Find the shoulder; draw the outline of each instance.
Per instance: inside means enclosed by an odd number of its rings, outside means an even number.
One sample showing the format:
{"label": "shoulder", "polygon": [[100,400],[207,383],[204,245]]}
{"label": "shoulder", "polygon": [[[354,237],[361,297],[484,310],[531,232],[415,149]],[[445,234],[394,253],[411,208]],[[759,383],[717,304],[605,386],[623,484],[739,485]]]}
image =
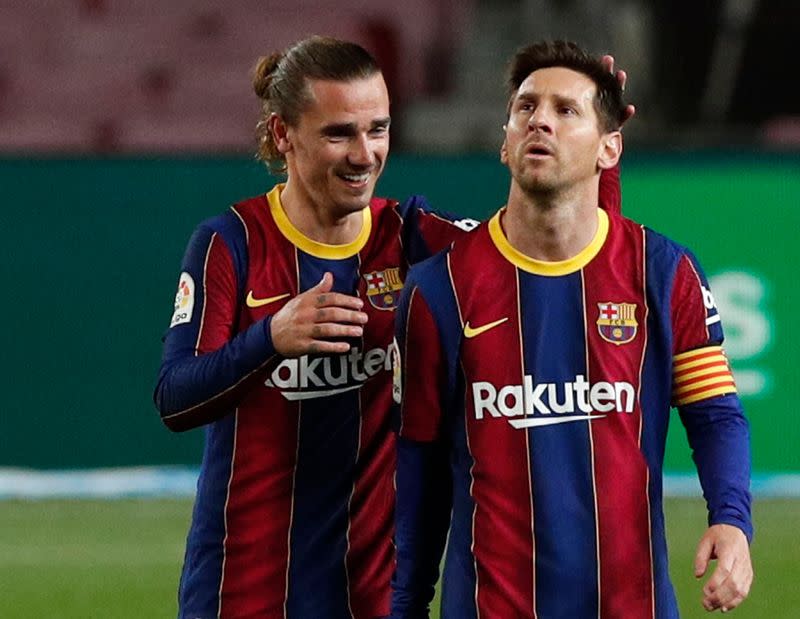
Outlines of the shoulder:
{"label": "shoulder", "polygon": [[445,284],[449,287],[451,264],[468,262],[476,260],[480,262],[486,251],[491,251],[492,245],[488,231],[487,222],[481,222],[471,233],[461,235],[452,240],[448,246],[424,260],[412,266],[409,272],[409,279],[416,283],[420,283],[435,290]]}
{"label": "shoulder", "polygon": [[408,273],[406,285],[410,287],[421,287],[425,289],[435,290],[440,285],[443,278],[447,276],[448,268],[448,262],[452,247],[451,246],[412,266]]}
{"label": "shoulder", "polygon": [[693,271],[699,271],[700,267],[699,263],[693,252],[686,246],[671,239],[663,234],[646,227],[644,227],[647,249],[648,262],[660,268],[673,272],[679,269],[682,265]]}
{"label": "shoulder", "polygon": [[246,245],[247,234],[245,222],[241,216],[235,209],[236,205],[230,207],[227,211],[202,221],[197,227],[195,236],[206,238],[210,238],[216,236],[222,240],[229,250],[233,252],[236,247],[240,245]]}
{"label": "shoulder", "polygon": [[454,229],[467,232],[471,231],[478,226],[480,222],[475,219],[463,216],[450,212],[436,209],[432,206],[427,197],[420,195],[412,195],[401,203],[397,203],[397,212],[404,219],[416,220],[420,218],[426,218],[438,221]]}
{"label": "shoulder", "polygon": [[373,222],[382,222],[392,220],[402,222],[403,217],[400,211],[400,203],[395,199],[383,197],[373,197],[370,201],[369,208]]}
{"label": "shoulder", "polygon": [[257,195],[237,202],[231,205],[226,213],[220,216],[225,217],[235,216],[241,223],[245,227],[265,218],[271,218],[271,214],[269,202],[266,194]]}
{"label": "shoulder", "polygon": [[[265,197],[261,196],[233,204],[225,211],[200,223],[195,232],[192,243],[211,247],[214,238],[223,255],[227,252],[228,258],[223,258],[231,261],[240,281],[245,281],[249,258],[249,243],[252,236],[251,230],[258,225],[254,213],[259,209],[263,212],[268,211]],[[215,256],[222,258],[218,251]]]}
{"label": "shoulder", "polygon": [[679,262],[683,256],[693,257],[688,248],[673,240],[665,235],[629,218],[617,213],[609,213],[609,219],[612,230],[617,234],[627,237],[636,237],[644,239],[645,247],[647,253],[648,261],[656,261],[663,265]]}

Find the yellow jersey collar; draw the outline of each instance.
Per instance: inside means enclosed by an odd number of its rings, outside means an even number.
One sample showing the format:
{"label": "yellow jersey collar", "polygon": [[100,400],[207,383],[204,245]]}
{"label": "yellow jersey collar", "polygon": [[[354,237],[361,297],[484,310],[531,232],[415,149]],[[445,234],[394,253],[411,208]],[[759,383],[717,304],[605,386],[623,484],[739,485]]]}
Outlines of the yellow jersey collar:
{"label": "yellow jersey collar", "polygon": [[345,259],[357,254],[366,244],[370,235],[372,222],[371,217],[371,210],[369,206],[363,209],[363,218],[361,230],[356,238],[350,243],[338,245],[322,243],[309,238],[297,229],[287,216],[281,202],[280,197],[284,184],[279,184],[267,193],[267,197],[271,214],[280,232],[294,245],[306,253],[319,258],[328,259]]}
{"label": "yellow jersey collar", "polygon": [[609,227],[609,221],[607,213],[603,209],[597,208],[598,224],[596,233],[590,243],[575,256],[563,261],[544,261],[530,258],[513,247],[508,241],[502,229],[500,222],[500,217],[505,208],[498,211],[490,220],[488,226],[490,237],[500,253],[510,262],[524,271],[543,276],[562,276],[578,271],[587,265],[599,252],[607,238]]}

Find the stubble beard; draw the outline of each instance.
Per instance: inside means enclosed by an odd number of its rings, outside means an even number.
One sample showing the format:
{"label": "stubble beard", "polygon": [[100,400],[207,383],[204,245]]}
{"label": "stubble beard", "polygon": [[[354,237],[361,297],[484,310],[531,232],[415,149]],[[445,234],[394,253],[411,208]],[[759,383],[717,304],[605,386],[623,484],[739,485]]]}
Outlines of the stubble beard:
{"label": "stubble beard", "polygon": [[514,175],[516,183],[524,194],[543,208],[548,208],[555,203],[555,199],[558,194],[560,185],[551,177],[546,177],[540,174],[526,174],[522,171]]}

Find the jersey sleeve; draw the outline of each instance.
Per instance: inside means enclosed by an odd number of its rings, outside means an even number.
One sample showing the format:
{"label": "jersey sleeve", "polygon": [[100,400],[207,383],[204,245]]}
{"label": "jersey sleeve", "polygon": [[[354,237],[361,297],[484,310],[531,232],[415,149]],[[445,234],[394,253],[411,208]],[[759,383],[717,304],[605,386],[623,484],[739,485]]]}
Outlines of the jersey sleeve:
{"label": "jersey sleeve", "polygon": [[223,417],[234,408],[261,368],[266,367],[275,354],[271,339],[269,318],[255,323],[247,329],[234,335],[239,303],[239,278],[232,253],[221,232],[206,224],[199,227],[191,238],[183,259],[172,319],[164,340],[163,357],[153,398],[165,425],[175,431],[182,431],[202,425]]}
{"label": "jersey sleeve", "polygon": [[736,391],[735,381],[723,348],[724,338],[720,316],[707,280],[695,258],[687,252],[680,258],[675,275],[671,304],[673,339],[673,381],[672,398],[685,428],[708,508],[709,524],[729,524],[739,527],[751,541],[753,533],[751,512],[749,427]]}
{"label": "jersey sleeve", "polygon": [[398,211],[403,221],[402,237],[404,250],[409,264],[416,264],[430,257],[448,246],[454,241],[472,230],[479,225],[479,221],[450,213],[435,211],[424,196],[414,195],[398,206]]}
{"label": "jersey sleeve", "polygon": [[443,399],[440,392],[445,382],[445,361],[433,315],[421,291],[413,282],[413,270],[397,311],[396,345],[399,351],[399,367],[395,367],[395,400],[401,400],[397,453],[396,490],[397,496],[395,529],[396,567],[392,582],[392,618],[397,619],[427,618],[439,572],[439,567],[446,540],[452,502],[452,486],[449,464],[449,450],[441,432]]}
{"label": "jersey sleeve", "polygon": [[400,302],[396,338],[400,354],[400,393],[399,436],[417,441],[432,441],[438,438],[442,417],[441,400],[439,394],[441,379],[444,373],[444,357],[439,341],[438,331],[430,309],[419,288],[412,285],[407,298]]}
{"label": "jersey sleeve", "polygon": [[712,397],[736,392],[733,376],[722,346],[724,338],[720,316],[705,276],[694,258],[686,252],[680,259],[677,265],[672,292],[671,307],[673,342],[673,404],[677,406],[688,404]]}

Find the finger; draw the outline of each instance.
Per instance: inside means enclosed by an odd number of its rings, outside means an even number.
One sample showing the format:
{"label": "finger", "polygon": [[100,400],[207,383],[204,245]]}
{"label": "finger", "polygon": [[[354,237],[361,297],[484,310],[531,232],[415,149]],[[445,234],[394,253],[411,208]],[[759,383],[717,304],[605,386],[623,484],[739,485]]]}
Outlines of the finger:
{"label": "finger", "polygon": [[363,334],[363,327],[355,325],[345,325],[337,323],[323,323],[312,325],[311,334],[315,340],[327,338],[352,337],[361,337]]}
{"label": "finger", "polygon": [[728,580],[730,575],[728,571],[718,565],[710,578],[703,588],[704,600],[710,608],[719,608],[728,600],[734,596],[730,594]]}
{"label": "finger", "polygon": [[725,581],[716,591],[708,595],[704,596],[704,605],[707,609],[711,610],[719,608],[724,612],[731,610],[739,605],[743,601],[745,597],[732,582]]}
{"label": "finger", "polygon": [[615,75],[616,78],[622,90],[624,91],[626,86],[627,78],[627,73],[623,70],[618,70]]}
{"label": "finger", "polygon": [[724,612],[732,609],[738,606],[747,597],[752,581],[752,568],[749,561],[737,561],[730,571],[729,575],[719,586],[713,593],[713,600]]}
{"label": "finger", "polygon": [[625,109],[624,114],[623,123],[628,121],[629,120],[635,115],[636,109],[634,105],[630,104],[628,104]]}
{"label": "finger", "polygon": [[602,56],[601,61],[602,65],[609,73],[613,73],[614,69],[614,65],[615,61],[613,55],[607,54]]}
{"label": "finger", "polygon": [[366,313],[343,308],[339,306],[329,306],[316,309],[314,316],[314,323],[352,323],[358,325],[364,325],[368,320],[368,316]]}
{"label": "finger", "polygon": [[331,290],[333,285],[333,276],[330,272],[326,271],[323,275],[322,279],[313,287],[309,290],[313,290],[316,294],[322,292],[322,293],[327,292]]}
{"label": "finger", "polygon": [[694,561],[694,572],[695,578],[701,578],[706,572],[713,548],[713,543],[709,538],[703,537],[699,542]]}
{"label": "finger", "polygon": [[711,576],[704,587],[704,592],[710,594],[715,593],[719,594],[723,587],[723,585],[727,585],[732,572],[731,566],[722,560],[718,560],[716,567],[712,573]]}
{"label": "finger", "polygon": [[333,307],[339,307],[354,310],[360,310],[364,305],[363,300],[356,296],[333,292],[323,292],[317,294],[314,301],[314,305],[318,308]]}
{"label": "finger", "polygon": [[337,354],[349,352],[351,345],[347,342],[338,341],[311,340],[305,349],[302,354]]}
{"label": "finger", "polygon": [[738,607],[744,600],[745,596],[738,595],[730,600],[721,604],[720,608],[722,613],[725,613]]}

